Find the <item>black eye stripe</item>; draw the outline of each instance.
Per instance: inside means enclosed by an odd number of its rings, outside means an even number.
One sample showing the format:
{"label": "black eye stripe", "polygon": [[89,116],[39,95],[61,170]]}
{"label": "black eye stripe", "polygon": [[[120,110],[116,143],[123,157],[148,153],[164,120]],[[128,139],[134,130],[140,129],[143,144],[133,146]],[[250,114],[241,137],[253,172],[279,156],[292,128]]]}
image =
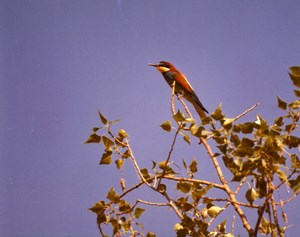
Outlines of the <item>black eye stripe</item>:
{"label": "black eye stripe", "polygon": [[170,65],[166,63],[162,62],[160,62],[159,65],[160,66],[168,68],[170,68]]}

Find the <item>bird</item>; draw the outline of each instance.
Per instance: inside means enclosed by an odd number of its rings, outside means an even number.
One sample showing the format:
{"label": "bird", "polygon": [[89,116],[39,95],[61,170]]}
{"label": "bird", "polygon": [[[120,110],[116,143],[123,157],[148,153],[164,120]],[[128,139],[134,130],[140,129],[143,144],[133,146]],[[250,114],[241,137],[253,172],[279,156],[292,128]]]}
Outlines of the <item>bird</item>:
{"label": "bird", "polygon": [[205,117],[206,117],[207,110],[200,101],[197,95],[191,85],[188,81],[184,74],[179,71],[172,63],[165,61],[161,61],[157,64],[150,63],[147,65],[155,67],[163,76],[165,80],[172,89],[173,82],[175,81],[175,94],[179,96],[182,96],[193,105],[200,118],[201,119]]}

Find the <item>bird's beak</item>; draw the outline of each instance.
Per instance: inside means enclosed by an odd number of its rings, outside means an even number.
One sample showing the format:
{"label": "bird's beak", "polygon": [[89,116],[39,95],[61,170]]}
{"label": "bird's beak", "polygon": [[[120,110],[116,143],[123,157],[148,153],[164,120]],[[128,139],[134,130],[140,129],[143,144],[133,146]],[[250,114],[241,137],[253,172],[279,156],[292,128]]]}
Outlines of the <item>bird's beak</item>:
{"label": "bird's beak", "polygon": [[158,67],[160,65],[156,64],[148,63],[149,66]]}

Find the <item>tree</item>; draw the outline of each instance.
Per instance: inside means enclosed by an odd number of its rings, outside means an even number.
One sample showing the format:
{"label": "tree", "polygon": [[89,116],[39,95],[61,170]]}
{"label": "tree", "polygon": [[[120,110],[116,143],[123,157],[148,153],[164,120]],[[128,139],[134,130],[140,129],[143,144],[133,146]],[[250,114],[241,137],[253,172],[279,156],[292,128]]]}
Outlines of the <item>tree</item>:
{"label": "tree", "polygon": [[[120,171],[125,162],[129,162],[134,168],[137,174],[136,184],[128,188],[125,184],[125,178],[120,178],[120,185],[114,183],[104,199],[98,202],[89,209],[97,215],[97,223],[101,236],[109,236],[104,233],[103,225],[110,226],[112,236],[156,236],[151,232],[144,234],[139,218],[146,209],[141,208],[141,204],[150,208],[158,207],[163,208],[170,208],[178,218],[178,223],[173,224],[177,237],[192,236],[216,236],[231,237],[239,233],[234,233],[235,215],[239,218],[248,234],[252,237],[259,233],[272,236],[283,236],[288,224],[287,215],[284,210],[284,206],[296,198],[300,190],[300,167],[299,156],[300,144],[299,131],[300,103],[299,99],[300,95],[300,67],[291,67],[289,75],[295,87],[294,94],[297,100],[288,103],[277,96],[278,107],[285,113],[269,123],[259,114],[255,121],[238,123],[239,119],[255,108],[257,104],[245,111],[235,118],[228,118],[222,113],[221,105],[209,116],[203,118],[199,126],[180,97],[178,98],[186,109],[184,114],[180,109],[175,114],[174,103],[174,84],[171,100],[171,108],[173,115],[173,121],[166,121],[161,124],[161,128],[172,135],[173,139],[167,158],[162,161],[152,161],[152,168],[140,168],[129,141],[126,130],[114,131],[114,126],[118,121],[110,121],[102,114],[98,112],[103,128],[95,127],[85,143],[94,143],[101,144],[105,147],[99,165],[110,165],[114,163]],[[180,135],[189,144],[192,139],[199,139],[199,146],[204,146],[207,152],[207,159],[211,160],[215,169],[218,182],[203,180],[198,173],[198,163],[195,158],[189,163],[183,160],[181,165],[172,161],[173,150]],[[143,186],[147,186],[150,190],[163,198],[165,202],[159,202],[143,199],[136,199],[135,203],[130,203],[126,200],[128,193],[133,193]],[[221,221],[217,218],[222,212],[226,212],[230,206],[234,208],[235,214],[230,223],[230,229],[226,228],[227,219]],[[186,171],[186,175],[180,175],[176,172],[177,166]],[[288,197],[283,198],[280,194],[287,189],[291,190]],[[232,173],[232,179],[225,178],[224,172]],[[255,221],[249,221],[249,215],[256,216]],[[176,186],[176,195],[173,195],[172,185]],[[220,190],[215,197],[213,190]]]}

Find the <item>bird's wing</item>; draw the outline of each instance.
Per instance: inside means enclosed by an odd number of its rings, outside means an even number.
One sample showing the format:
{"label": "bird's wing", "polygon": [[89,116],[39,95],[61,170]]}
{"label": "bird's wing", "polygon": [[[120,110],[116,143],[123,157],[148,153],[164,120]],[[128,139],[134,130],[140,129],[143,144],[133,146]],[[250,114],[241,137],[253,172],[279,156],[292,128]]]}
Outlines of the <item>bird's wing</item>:
{"label": "bird's wing", "polygon": [[192,87],[186,78],[182,73],[176,73],[174,76],[174,78],[176,82],[177,83],[182,87],[184,91],[192,94],[196,95],[193,88]]}

